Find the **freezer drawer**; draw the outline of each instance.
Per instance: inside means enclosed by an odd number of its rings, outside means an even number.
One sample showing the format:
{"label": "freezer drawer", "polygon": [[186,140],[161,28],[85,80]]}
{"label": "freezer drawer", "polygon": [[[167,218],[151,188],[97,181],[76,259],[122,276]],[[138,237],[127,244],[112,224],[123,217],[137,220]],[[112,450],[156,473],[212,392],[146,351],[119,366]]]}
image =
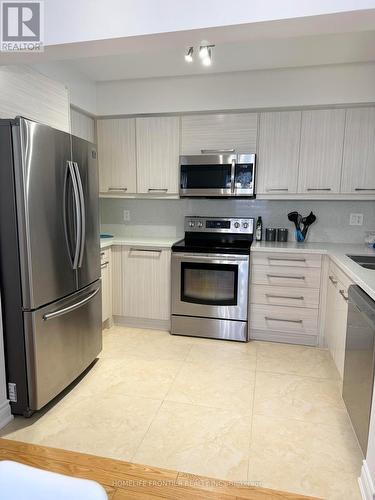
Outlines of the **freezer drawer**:
{"label": "freezer drawer", "polygon": [[65,298],[36,311],[24,313],[26,345],[28,387],[29,393],[29,405],[31,410],[37,410],[41,408],[66,387],[96,358],[102,348],[101,325],[101,284],[99,280],[91,285]]}

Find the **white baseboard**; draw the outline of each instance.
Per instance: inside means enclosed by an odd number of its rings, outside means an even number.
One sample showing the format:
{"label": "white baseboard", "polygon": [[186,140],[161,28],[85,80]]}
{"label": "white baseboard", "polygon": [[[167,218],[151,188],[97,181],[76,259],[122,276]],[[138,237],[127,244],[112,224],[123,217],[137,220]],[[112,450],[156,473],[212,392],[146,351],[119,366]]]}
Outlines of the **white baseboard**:
{"label": "white baseboard", "polygon": [[143,318],[139,318],[119,316],[113,316],[113,320],[114,324],[123,326],[127,326],[137,328],[153,329],[157,330],[170,331],[171,326],[170,325],[170,320],[162,320]]}
{"label": "white baseboard", "polygon": [[13,415],[11,413],[10,405],[8,400],[6,400],[0,403],[0,429],[4,427],[6,425],[13,419]]}
{"label": "white baseboard", "polygon": [[375,489],[367,464],[365,460],[363,460],[363,464],[361,470],[361,474],[358,480],[360,490],[361,494],[363,500],[374,500],[375,496]]}

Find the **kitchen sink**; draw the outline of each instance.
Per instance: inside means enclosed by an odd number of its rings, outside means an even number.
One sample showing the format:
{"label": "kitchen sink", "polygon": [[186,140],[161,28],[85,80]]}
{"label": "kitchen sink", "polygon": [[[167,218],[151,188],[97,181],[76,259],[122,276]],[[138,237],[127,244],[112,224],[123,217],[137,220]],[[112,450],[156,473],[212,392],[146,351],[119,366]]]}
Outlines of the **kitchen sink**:
{"label": "kitchen sink", "polygon": [[375,256],[371,256],[351,255],[347,255],[349,258],[361,266],[367,269],[375,270]]}

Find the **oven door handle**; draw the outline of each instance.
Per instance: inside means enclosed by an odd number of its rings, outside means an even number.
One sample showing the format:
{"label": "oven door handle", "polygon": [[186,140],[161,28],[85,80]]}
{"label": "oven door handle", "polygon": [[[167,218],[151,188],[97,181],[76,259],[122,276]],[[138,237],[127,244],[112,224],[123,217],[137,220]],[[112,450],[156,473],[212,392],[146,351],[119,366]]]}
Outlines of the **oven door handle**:
{"label": "oven door handle", "polygon": [[250,256],[246,255],[220,254],[209,254],[211,255],[204,254],[200,254],[178,253],[173,253],[172,256],[174,258],[179,259],[199,261],[219,261],[217,260],[226,261],[231,261],[235,262],[244,261],[248,261]]}

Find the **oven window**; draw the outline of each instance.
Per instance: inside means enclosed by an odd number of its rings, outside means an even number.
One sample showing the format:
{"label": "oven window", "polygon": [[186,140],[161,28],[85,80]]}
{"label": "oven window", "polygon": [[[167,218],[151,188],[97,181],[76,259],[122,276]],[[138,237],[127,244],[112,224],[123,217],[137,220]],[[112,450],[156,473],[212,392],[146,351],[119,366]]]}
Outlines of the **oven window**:
{"label": "oven window", "polygon": [[238,265],[224,264],[195,263],[181,262],[181,301],[209,305],[237,305],[238,271]]}
{"label": "oven window", "polygon": [[225,165],[181,165],[181,189],[231,189],[231,165]]}

